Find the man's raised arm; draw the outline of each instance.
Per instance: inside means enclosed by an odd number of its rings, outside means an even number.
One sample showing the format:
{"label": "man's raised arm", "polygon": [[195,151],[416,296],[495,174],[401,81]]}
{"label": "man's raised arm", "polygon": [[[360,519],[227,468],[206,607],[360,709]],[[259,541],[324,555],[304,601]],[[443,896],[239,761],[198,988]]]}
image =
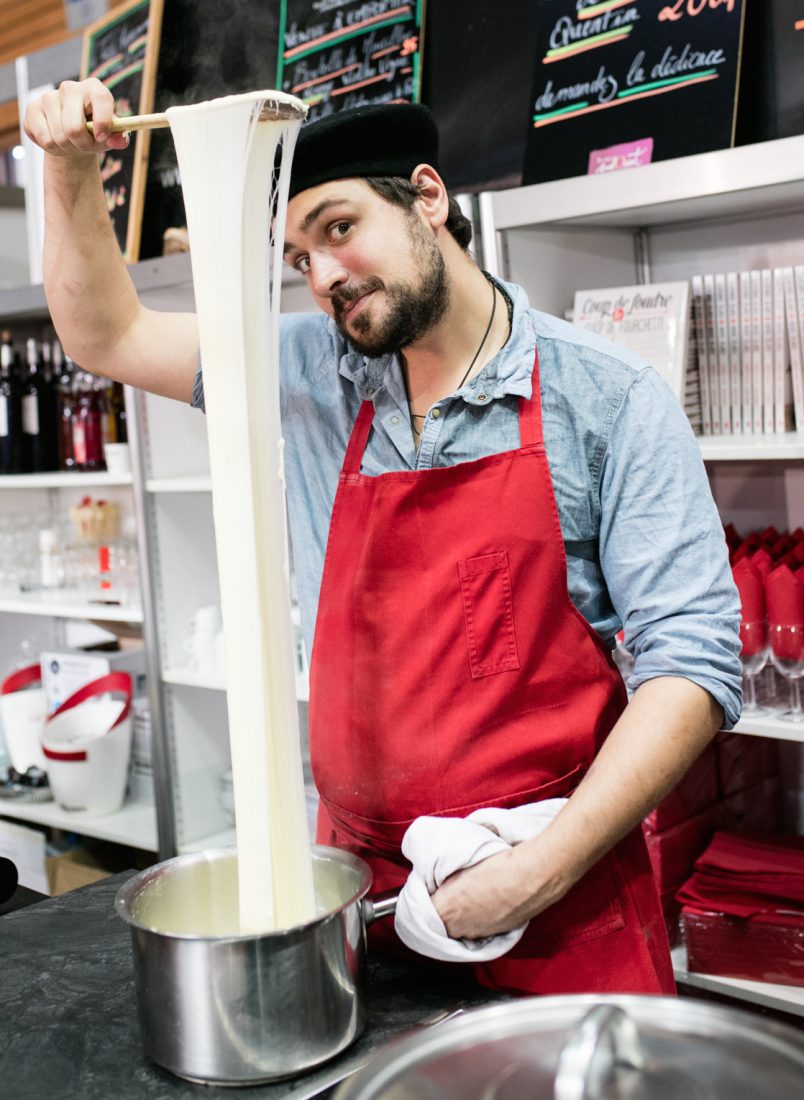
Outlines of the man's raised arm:
{"label": "man's raised arm", "polygon": [[[113,113],[113,96],[99,80],[91,79],[81,82],[65,82],[28,106],[24,123],[25,134],[45,150],[45,194],[44,288],[52,320],[66,353],[87,370],[159,394],[189,402],[198,358],[198,335],[195,315],[187,313],[164,313],[145,308],[139,300],[108,217],[99,168],[99,155],[109,149],[124,149],[129,138],[108,132]],[[93,118],[94,136],[86,130],[86,118]]]}

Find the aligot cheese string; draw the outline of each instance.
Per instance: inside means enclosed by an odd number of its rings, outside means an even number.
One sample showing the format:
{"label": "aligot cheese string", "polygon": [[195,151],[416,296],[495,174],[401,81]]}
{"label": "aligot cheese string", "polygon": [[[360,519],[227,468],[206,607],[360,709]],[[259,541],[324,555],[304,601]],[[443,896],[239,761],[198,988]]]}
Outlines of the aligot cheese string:
{"label": "aligot cheese string", "polygon": [[[279,409],[278,332],[282,248],[270,249],[272,218],[277,242],[283,241],[291,155],[304,109],[294,98],[276,92],[256,92],[167,111],[177,151],[187,216],[203,369],[222,615],[224,627],[228,689],[227,697],[238,844],[240,928],[248,933],[292,926],[315,916],[312,864],[306,816],[294,672],[281,429]],[[270,103],[299,105],[298,120],[258,121],[261,110]],[[278,180],[274,180],[275,154],[280,141],[285,149]]]}

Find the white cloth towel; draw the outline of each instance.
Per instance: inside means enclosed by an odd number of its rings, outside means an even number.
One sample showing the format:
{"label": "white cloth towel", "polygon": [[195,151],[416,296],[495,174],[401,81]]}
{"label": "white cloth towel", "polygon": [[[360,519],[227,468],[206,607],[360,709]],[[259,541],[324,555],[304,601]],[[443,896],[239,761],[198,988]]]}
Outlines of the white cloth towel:
{"label": "white cloth towel", "polygon": [[395,915],[395,929],[402,942],[420,954],[444,961],[480,962],[497,958],[505,954],[521,939],[527,924],[506,933],[477,940],[451,939],[431,900],[431,895],[453,874],[536,836],[546,828],[566,803],[567,799],[557,798],[510,809],[492,807],[476,811],[464,818],[443,818],[424,816],[415,820],[406,831],[402,843],[402,853],[414,866],[400,894]]}

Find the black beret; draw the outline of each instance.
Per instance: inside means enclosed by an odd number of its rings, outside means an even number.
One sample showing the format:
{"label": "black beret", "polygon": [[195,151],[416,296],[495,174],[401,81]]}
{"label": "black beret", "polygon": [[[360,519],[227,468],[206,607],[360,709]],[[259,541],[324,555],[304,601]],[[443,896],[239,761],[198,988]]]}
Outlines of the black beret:
{"label": "black beret", "polygon": [[329,181],[346,178],[391,176],[409,178],[417,165],[425,163],[437,168],[439,134],[430,110],[421,104],[400,103],[396,104],[375,104],[335,113],[303,125],[299,132],[291,171],[290,198],[304,190]]}

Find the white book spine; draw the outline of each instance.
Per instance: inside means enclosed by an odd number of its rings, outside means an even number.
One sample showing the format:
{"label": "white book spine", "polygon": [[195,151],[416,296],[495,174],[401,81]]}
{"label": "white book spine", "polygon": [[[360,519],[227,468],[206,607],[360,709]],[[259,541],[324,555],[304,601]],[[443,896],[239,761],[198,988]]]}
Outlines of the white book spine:
{"label": "white book spine", "polygon": [[750,273],[751,291],[751,319],[752,337],[751,344],[753,420],[755,434],[763,432],[762,407],[762,299],[761,272],[753,269]]}
{"label": "white book spine", "polygon": [[740,343],[742,402],[743,408],[742,413],[743,429],[746,434],[754,433],[752,398],[751,355],[751,292],[749,271],[742,271],[739,276],[740,314]]}
{"label": "white book spine", "polygon": [[773,271],[773,334],[774,338],[773,367],[774,397],[773,401],[774,419],[774,432],[784,433],[786,425],[786,402],[787,346],[785,324],[784,281],[782,269],[776,267]]}
{"label": "white book spine", "polygon": [[718,366],[721,430],[728,435],[732,432],[730,376],[729,357],[727,300],[725,275],[717,273],[714,277],[716,339]]}
{"label": "white book spine", "polygon": [[762,302],[761,310],[762,340],[762,367],[763,389],[762,394],[763,416],[763,433],[772,433],[774,429],[773,403],[774,399],[774,378],[773,374],[774,352],[774,315],[773,292],[773,272],[769,269],[762,269],[761,274]]}
{"label": "white book spine", "polygon": [[720,381],[715,322],[714,279],[712,275],[703,275],[704,297],[705,343],[708,363],[711,406],[711,416],[712,430],[714,434],[720,434],[723,430],[722,426],[720,392]]}
{"label": "white book spine", "polygon": [[694,276],[691,281],[691,286],[694,330],[697,349],[700,380],[702,429],[704,435],[712,435],[712,428],[709,361],[708,361],[705,329],[706,323],[705,317],[703,276]]}
{"label": "white book spine", "polygon": [[[804,431],[804,327],[801,326],[800,317],[804,309],[804,297],[796,293],[796,271],[792,268],[784,268],[785,295],[788,339],[790,355],[796,431]],[[804,265],[797,269],[804,284]]]}
{"label": "white book spine", "polygon": [[726,288],[728,327],[728,341],[732,431],[741,435],[744,430],[742,412],[742,378],[740,348],[740,327],[738,275],[734,272],[726,274]]}

